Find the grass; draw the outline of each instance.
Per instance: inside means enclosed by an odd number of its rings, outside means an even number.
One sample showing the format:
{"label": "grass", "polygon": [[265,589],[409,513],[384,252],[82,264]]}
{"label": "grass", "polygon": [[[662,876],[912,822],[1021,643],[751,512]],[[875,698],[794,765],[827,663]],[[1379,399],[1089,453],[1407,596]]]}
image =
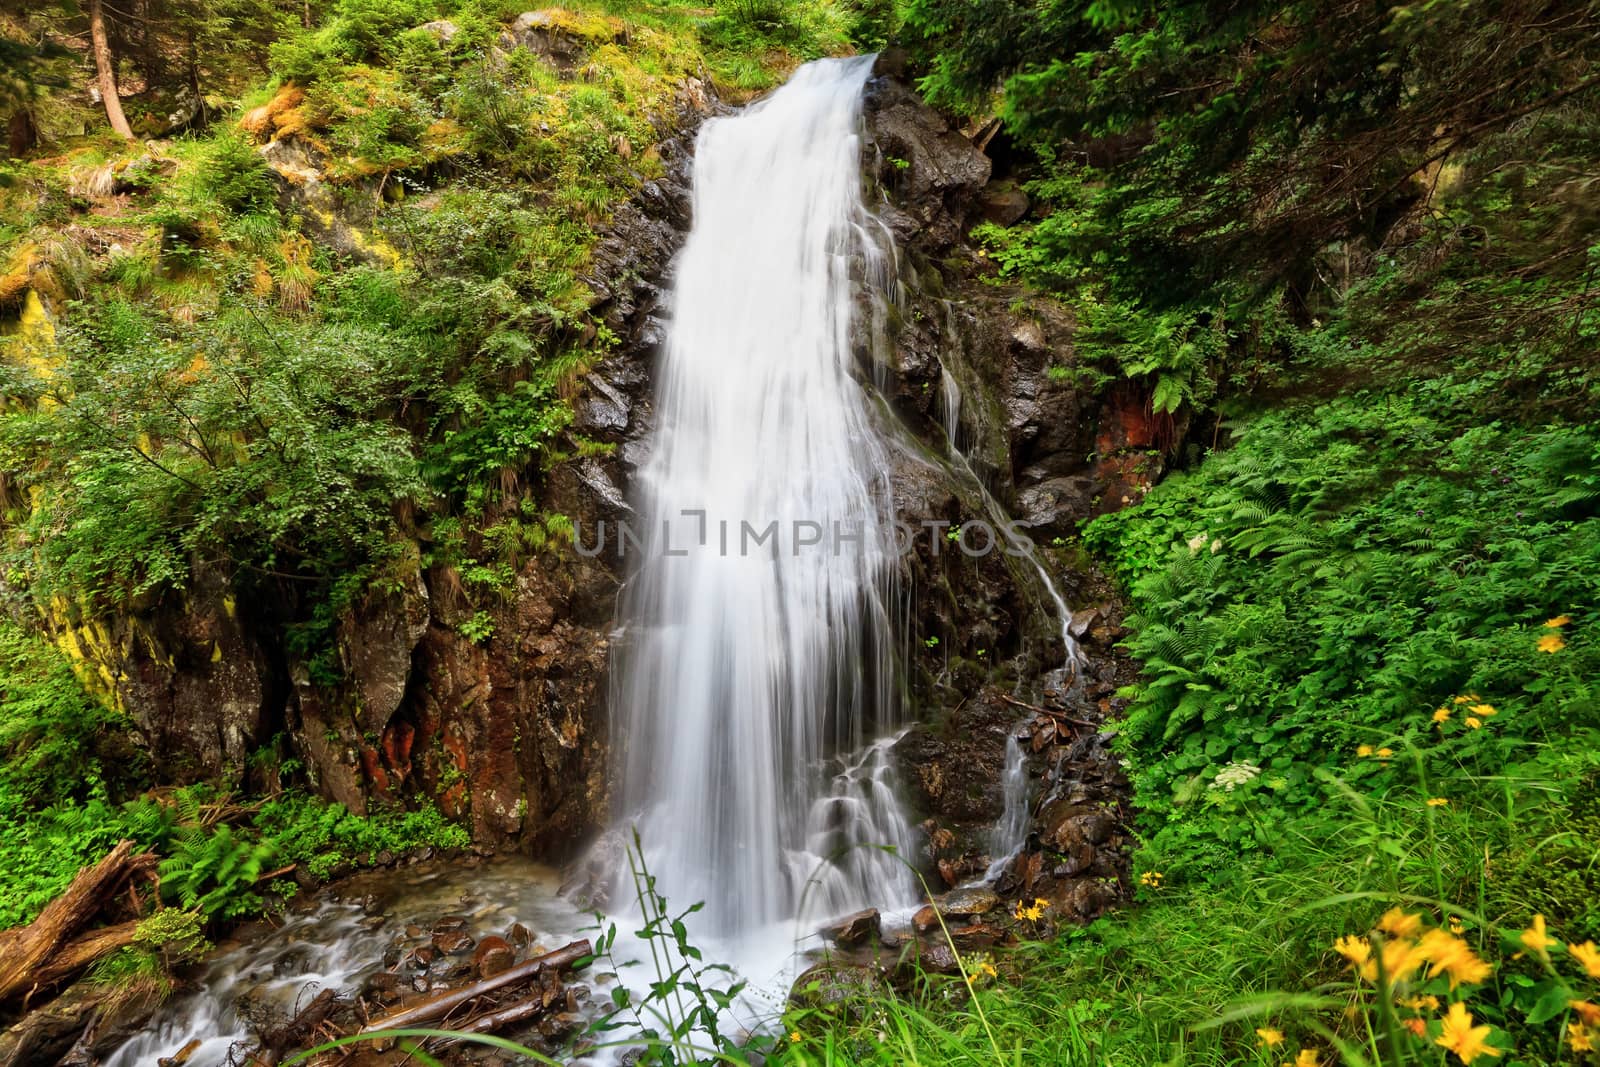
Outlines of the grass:
{"label": "grass", "polygon": [[[869,995],[824,1009],[789,1010],[752,1043],[626,1038],[616,1043],[645,1049],[643,1062],[971,1067],[1162,1065],[1386,1064],[1568,1062],[1590,1039],[1600,1007],[1600,950],[1594,949],[1600,900],[1593,892],[1540,897],[1529,885],[1560,883],[1550,868],[1600,869],[1599,837],[1587,828],[1600,801],[1600,749],[1551,746],[1497,775],[1435,776],[1420,750],[1395,757],[1413,768],[1410,782],[1371,792],[1330,774],[1324,811],[1294,821],[1254,856],[1241,856],[1224,878],[1143,888],[1139,902],[1121,912],[995,956],[965,956],[958,977],[926,976],[913,993]],[[670,1020],[689,1019],[666,981],[645,999]],[[671,923],[662,900],[645,932],[655,938]],[[1428,804],[1436,792],[1460,798],[1447,804]],[[1564,917],[1546,926],[1542,908]]]}

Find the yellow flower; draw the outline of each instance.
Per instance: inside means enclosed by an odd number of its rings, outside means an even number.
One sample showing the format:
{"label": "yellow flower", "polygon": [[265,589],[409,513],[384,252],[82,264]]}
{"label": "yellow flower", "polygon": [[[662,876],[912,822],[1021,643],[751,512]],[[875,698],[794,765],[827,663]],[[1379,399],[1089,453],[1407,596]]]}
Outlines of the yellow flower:
{"label": "yellow flower", "polygon": [[1442,724],[1448,720],[1451,714],[1449,709],[1443,707],[1436,709],[1432,716],[1432,721],[1437,724]]}
{"label": "yellow flower", "polygon": [[993,979],[998,977],[998,972],[991,962],[984,960],[979,967],[979,972],[986,977]]}
{"label": "yellow flower", "polygon": [[1427,932],[1419,944],[1419,953],[1433,964],[1428,973],[1430,978],[1448,972],[1450,979],[1450,987],[1453,992],[1462,983],[1476,984],[1483,981],[1492,971],[1492,966],[1478,958],[1466,942],[1442,930],[1435,929]]}
{"label": "yellow flower", "polygon": [[1030,907],[1018,900],[1014,912],[1014,917],[1019,921],[1024,920],[1036,923],[1042,916],[1044,908],[1037,902]]}
{"label": "yellow flower", "polygon": [[1481,728],[1482,722],[1479,718],[1470,716],[1464,719],[1464,722],[1467,727],[1474,730]]}
{"label": "yellow flower", "polygon": [[789,1035],[789,1041],[794,1044],[799,1043],[802,1039],[801,1034],[797,1031],[792,1031]]}
{"label": "yellow flower", "polygon": [[1457,915],[1451,915],[1448,920],[1449,928],[1451,933],[1458,935],[1463,934],[1465,927],[1464,922]]}
{"label": "yellow flower", "polygon": [[1365,937],[1346,936],[1338,938],[1333,946],[1333,950],[1345,958],[1358,971],[1365,967],[1371,960],[1371,949],[1370,942]]}
{"label": "yellow flower", "polygon": [[1356,753],[1358,756],[1363,758],[1372,756],[1375,751],[1374,747],[1369,744],[1363,744],[1358,746]]}
{"label": "yellow flower", "polygon": [[[1382,942],[1381,959],[1386,981],[1391,984],[1406,979],[1426,961],[1417,942],[1403,939],[1395,939]],[[1374,982],[1378,980],[1379,970],[1376,960],[1370,960],[1360,967],[1362,978]]]}
{"label": "yellow flower", "polygon": [[1285,1067],[1321,1067],[1320,1059],[1315,1050],[1307,1049],[1301,1049],[1292,1064],[1286,1064]]}
{"label": "yellow flower", "polygon": [[1568,1037],[1570,1048],[1575,1052],[1586,1052],[1594,1050],[1593,1037],[1585,1024],[1580,1022],[1569,1026]]}
{"label": "yellow flower", "polygon": [[1403,938],[1415,937],[1419,932],[1422,924],[1419,916],[1407,913],[1398,907],[1389,909],[1378,921],[1377,929],[1394,937]]}
{"label": "yellow flower", "polygon": [[1432,995],[1412,996],[1403,1002],[1403,1006],[1415,1011],[1436,1011],[1440,1005],[1438,998]]}
{"label": "yellow flower", "polygon": [[1378,748],[1376,755],[1381,760],[1389,760],[1393,755],[1393,750],[1386,747]]}
{"label": "yellow flower", "polygon": [[1272,1027],[1257,1028],[1255,1032],[1259,1038],[1261,1046],[1265,1048],[1275,1047],[1283,1043],[1285,1039],[1283,1032],[1273,1028]]}
{"label": "yellow flower", "polygon": [[1585,1024],[1591,1026],[1600,1026],[1600,1007],[1590,1002],[1574,1000],[1569,1002],[1569,1008],[1576,1013]]}
{"label": "yellow flower", "polygon": [[1556,939],[1547,935],[1546,920],[1542,914],[1535,914],[1531,927],[1520,934],[1520,942],[1528,949],[1540,955],[1546,955],[1549,946],[1556,943]]}
{"label": "yellow flower", "polygon": [[1569,952],[1584,968],[1588,976],[1594,978],[1600,978],[1600,950],[1592,940],[1579,944],[1569,943],[1567,947]]}
{"label": "yellow flower", "polygon": [[1542,625],[1546,628],[1558,629],[1571,623],[1570,615],[1562,614],[1547,621]]}
{"label": "yellow flower", "polygon": [[1544,635],[1538,639],[1537,646],[1538,651],[1549,653],[1555,653],[1565,648],[1565,641],[1559,632]]}
{"label": "yellow flower", "polygon": [[1140,884],[1153,888],[1160,888],[1162,884],[1163,874],[1158,871],[1145,871],[1140,876]]}
{"label": "yellow flower", "polygon": [[1450,802],[1447,798],[1440,798],[1436,797],[1425,800],[1428,807],[1439,807],[1448,806]]}
{"label": "yellow flower", "polygon": [[1486,703],[1480,703],[1472,706],[1468,709],[1474,714],[1486,718],[1492,717],[1497,714],[1497,710],[1493,706]]}
{"label": "yellow flower", "polygon": [[1501,1055],[1501,1050],[1487,1044],[1486,1039],[1492,1028],[1488,1025],[1474,1026],[1472,1016],[1461,1002],[1451,1003],[1443,1022],[1443,1030],[1434,1043],[1456,1054],[1465,1065],[1482,1055],[1497,1057]]}
{"label": "yellow flower", "polygon": [[1453,701],[1456,705],[1477,702],[1480,698],[1475,694],[1470,694],[1457,695]]}

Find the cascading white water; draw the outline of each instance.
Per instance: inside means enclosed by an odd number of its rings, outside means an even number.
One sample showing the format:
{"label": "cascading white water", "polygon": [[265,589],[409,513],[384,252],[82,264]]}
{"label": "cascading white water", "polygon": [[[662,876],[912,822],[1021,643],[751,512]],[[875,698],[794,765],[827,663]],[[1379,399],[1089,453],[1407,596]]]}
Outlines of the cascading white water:
{"label": "cascading white water", "polygon": [[[638,829],[647,864],[674,907],[705,901],[704,927],[712,934],[738,933],[796,916],[803,895],[808,916],[910,902],[915,880],[900,861],[871,846],[907,846],[909,832],[897,808],[885,745],[866,745],[892,731],[898,718],[889,613],[894,549],[883,484],[884,450],[852,363],[853,277],[883,275],[882,251],[865,238],[860,171],[861,94],[874,60],[863,57],[808,63],[779,91],[737,115],[707,122],[698,137],[693,177],[693,226],[676,266],[669,331],[659,365],[653,449],[639,476],[643,559],[624,591],[613,707],[624,817]],[[847,762],[831,772],[825,761],[841,755]]]}
{"label": "cascading white water", "polygon": [[1007,738],[1005,754],[1006,758],[1002,785],[1004,802],[1002,818],[992,830],[990,852],[997,858],[1009,859],[1026,841],[1030,815],[1029,804],[1029,785],[1025,755],[1017,737],[1013,735]]}
{"label": "cascading white water", "polygon": [[[965,473],[981,494],[989,514],[1002,526],[1008,522],[1009,516],[977,473],[959,443],[962,395],[959,384],[949,368],[941,363],[941,405],[950,457]],[[1058,627],[1064,650],[1064,669],[1073,688],[1081,683],[1082,653],[1073,631],[1073,618],[1071,610],[1037,553],[1030,550],[1024,554],[1039,578],[1042,586],[1056,608]]]}

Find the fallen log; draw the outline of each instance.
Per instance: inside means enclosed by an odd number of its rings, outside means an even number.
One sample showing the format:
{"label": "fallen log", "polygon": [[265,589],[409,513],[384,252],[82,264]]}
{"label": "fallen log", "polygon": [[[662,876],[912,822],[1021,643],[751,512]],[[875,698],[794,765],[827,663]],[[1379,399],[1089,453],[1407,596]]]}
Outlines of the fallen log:
{"label": "fallen log", "polygon": [[133,942],[139,920],[127,922],[93,930],[69,942],[38,969],[35,982],[41,987],[51,987],[62,983],[100,959]]}
{"label": "fallen log", "polygon": [[542,972],[566,969],[582,959],[592,955],[592,944],[587,940],[580,940],[555,951],[524,962],[482,981],[383,1016],[362,1028],[359,1033],[364,1035],[395,1029],[409,1028],[438,1020],[457,1008],[481,996],[509,988],[538,977]]}
{"label": "fallen log", "polygon": [[1004,694],[996,694],[1003,702],[1022,709],[1028,710],[1055,720],[1067,722],[1085,728],[1098,730],[1100,725],[1084,720],[1069,716],[1063,713],[1021,701]]}
{"label": "fallen log", "polygon": [[[492,1005],[460,1022],[449,1020],[442,1021],[439,1025],[453,1034],[465,1035],[494,1033],[529,1021],[547,1013],[559,1002],[561,1007],[567,1007],[570,1002],[570,994],[565,988],[557,971],[548,969],[540,972],[532,991],[521,999],[500,1005]],[[446,1045],[457,1039],[445,1037],[431,1043]]]}
{"label": "fallen log", "polygon": [[[46,905],[32,924],[0,932],[0,1001],[59,981],[73,973],[65,964],[43,969],[79,931],[89,924],[131,875],[154,868],[157,857],[148,853],[134,853],[135,843],[126,840],[118,843],[100,862],[80,870],[63,893]],[[87,945],[74,952],[69,962],[77,969],[100,957],[89,952]],[[93,946],[109,951],[119,945],[96,941]]]}

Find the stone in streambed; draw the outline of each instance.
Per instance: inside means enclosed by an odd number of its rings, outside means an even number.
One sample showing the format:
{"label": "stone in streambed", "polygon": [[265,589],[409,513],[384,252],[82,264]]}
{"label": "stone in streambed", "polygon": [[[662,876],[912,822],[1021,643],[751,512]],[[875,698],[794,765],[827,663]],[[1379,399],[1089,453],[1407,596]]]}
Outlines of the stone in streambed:
{"label": "stone in streambed", "polygon": [[823,937],[843,947],[859,945],[877,937],[881,930],[881,917],[878,910],[869,908],[845,917],[820,931]]}
{"label": "stone in streambed", "polygon": [[1000,898],[993,890],[979,887],[954,890],[946,895],[938,904],[939,912],[946,916],[957,916],[961,917],[978,916],[997,910],[1001,904]]}
{"label": "stone in streambed", "polygon": [[963,951],[992,947],[1006,939],[1005,931],[989,923],[979,922],[969,926],[953,929],[950,933],[950,937],[957,947]]}
{"label": "stone in streambed", "polygon": [[515,951],[505,939],[495,936],[490,936],[483,939],[477,946],[473,955],[473,967],[480,979],[485,979],[508,970],[515,963]]}
{"label": "stone in streambed", "polygon": [[471,950],[475,943],[473,938],[464,932],[451,932],[437,933],[433,935],[432,944],[440,952],[447,955],[454,955],[463,954]]}
{"label": "stone in streambed", "polygon": [[955,952],[944,940],[930,938],[919,942],[917,946],[903,955],[901,967],[933,974],[960,974],[960,964]]}
{"label": "stone in streambed", "polygon": [[432,929],[432,946],[439,952],[446,955],[461,954],[469,951],[474,947],[475,941],[467,931],[468,920],[463,916],[447,916],[436,922]]}

